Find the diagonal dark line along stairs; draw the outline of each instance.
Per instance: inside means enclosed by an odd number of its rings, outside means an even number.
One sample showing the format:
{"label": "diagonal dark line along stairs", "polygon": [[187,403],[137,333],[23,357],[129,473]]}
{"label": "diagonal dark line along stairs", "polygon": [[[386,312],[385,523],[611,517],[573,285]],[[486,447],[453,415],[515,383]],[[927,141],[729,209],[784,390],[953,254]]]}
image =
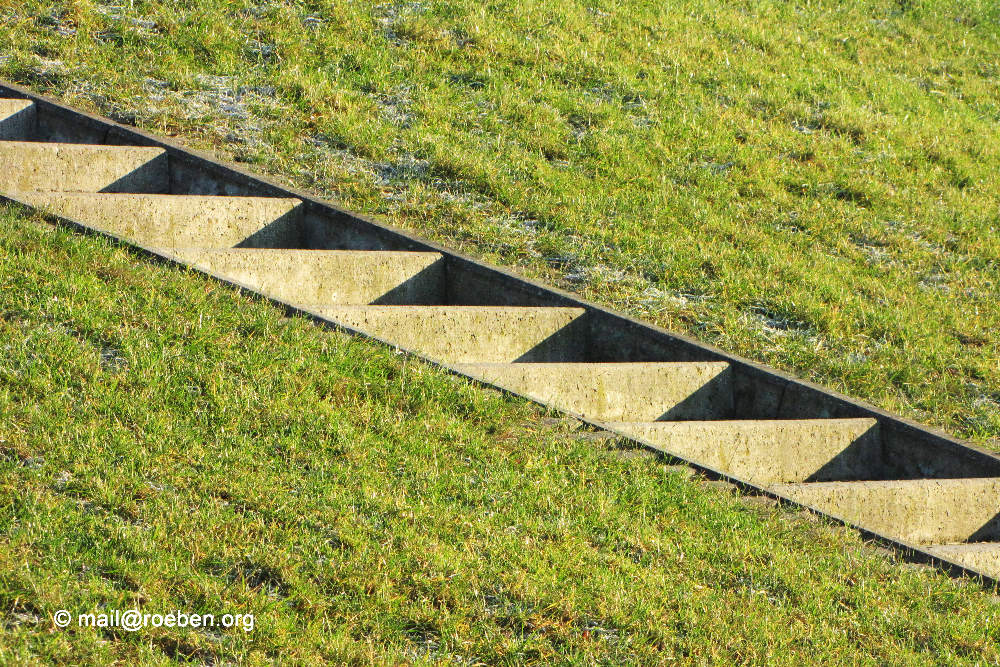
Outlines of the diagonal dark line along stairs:
{"label": "diagonal dark line along stairs", "polygon": [[75,225],[118,238],[154,254],[190,266],[333,325],[389,343],[476,380],[540,402],[754,490],[820,511],[899,548],[911,558],[936,563],[955,573],[972,573],[993,584],[1000,576],[1000,457],[845,397],[440,248],[307,195],[291,191],[133,129],[72,110],[6,84],[0,94],[0,195]]}

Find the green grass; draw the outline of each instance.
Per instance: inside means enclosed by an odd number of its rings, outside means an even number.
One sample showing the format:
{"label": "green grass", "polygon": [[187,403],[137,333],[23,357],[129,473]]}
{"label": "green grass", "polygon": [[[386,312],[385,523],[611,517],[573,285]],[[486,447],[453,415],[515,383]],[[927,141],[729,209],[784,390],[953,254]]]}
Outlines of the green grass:
{"label": "green grass", "polygon": [[[166,660],[317,663],[654,664],[669,661],[950,663],[1000,660],[997,597],[974,584],[902,563],[866,547],[857,534],[794,511],[761,504],[688,476],[684,469],[598,441],[526,403],[469,384],[383,347],[317,327],[189,271],[163,266],[105,240],[42,225],[4,207],[0,217],[0,663],[155,663]],[[58,608],[78,614],[135,607],[150,613],[252,613],[255,631],[55,629],[51,617]]]}
{"label": "green grass", "polygon": [[469,0],[370,3],[189,1],[112,3],[21,0],[0,11],[1,75],[68,101],[228,156],[453,246],[574,290],[588,297],[993,447],[1000,447],[1000,227],[1000,64],[1000,11],[992,0],[864,2],[649,3],[606,0],[491,3]]}
{"label": "green grass", "polygon": [[[39,226],[4,208],[0,229],[0,662],[268,661],[549,663],[998,661],[997,603],[992,594],[874,553],[854,534],[785,510],[752,504],[652,459],[623,456],[518,401],[503,399],[373,345],[326,332],[190,273],[158,265],[104,241]],[[637,2],[393,3],[72,2],[0,1],[0,76],[231,158],[474,254],[994,447],[1000,434],[1000,271],[999,12],[991,2],[645,4]],[[255,632],[54,630],[52,612],[99,607],[256,614]]]}

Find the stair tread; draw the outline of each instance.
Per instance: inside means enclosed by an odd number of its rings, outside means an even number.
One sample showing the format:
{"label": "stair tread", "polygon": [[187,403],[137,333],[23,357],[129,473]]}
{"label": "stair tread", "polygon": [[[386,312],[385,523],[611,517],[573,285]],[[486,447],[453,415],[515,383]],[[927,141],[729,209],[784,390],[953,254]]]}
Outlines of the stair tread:
{"label": "stair tread", "polygon": [[15,98],[0,98],[0,117],[21,111],[34,106],[34,102],[30,100]]}
{"label": "stair tread", "polygon": [[[578,307],[546,306],[514,306],[504,305],[500,306],[484,305],[427,305],[405,306],[357,305],[330,306],[322,304],[314,304],[318,307],[345,313],[369,311],[374,314],[397,315],[404,311],[411,311],[418,314],[425,314],[429,315],[440,311],[458,314],[492,313],[501,314],[571,312],[581,315],[586,312],[584,308]],[[510,362],[484,362],[491,365],[509,365]],[[467,365],[479,365],[483,362],[467,362]],[[564,362],[568,365],[573,362]]]}
{"label": "stair tread", "polygon": [[[261,255],[292,255],[303,259],[329,257],[357,257],[380,256],[405,258],[410,257],[430,257],[439,258],[443,257],[442,253],[431,251],[385,250],[318,249],[278,248],[219,248],[192,246],[193,247],[176,248],[174,253],[184,253],[191,256],[210,255],[246,255],[250,254]],[[215,199],[219,197],[206,196],[206,198]],[[182,195],[189,198],[195,195]]]}
{"label": "stair tread", "polygon": [[944,552],[959,554],[994,554],[1000,558],[1000,542],[968,542],[964,543],[937,544],[926,547],[928,551],[933,553]]}
{"label": "stair tread", "polygon": [[[729,362],[723,361],[643,361],[639,362],[590,362],[518,363],[514,364],[501,362],[473,363],[460,364],[461,368],[478,370],[505,369],[527,369],[548,370],[561,373],[568,372],[584,374],[590,373],[613,372],[627,372],[639,369],[673,369],[692,366],[697,366],[722,369],[730,366]],[[473,308],[523,308],[504,306],[462,306]]]}
{"label": "stair tread", "polygon": [[828,489],[875,489],[887,491],[898,489],[925,489],[930,491],[960,487],[1000,484],[1000,477],[964,477],[962,478],[933,478],[874,480],[852,481],[836,481],[801,483],[782,485],[790,488]]}
{"label": "stair tread", "polygon": [[[615,426],[638,425],[668,429],[676,427],[695,428],[709,427],[717,425],[721,427],[737,427],[747,425],[759,425],[771,427],[776,427],[800,424],[838,424],[865,423],[876,424],[877,420],[873,418],[859,417],[861,418],[812,418],[790,419],[744,419],[685,421],[681,422],[665,421],[646,422],[642,421],[608,422]],[[689,363],[687,362],[669,362],[673,363]]]}
{"label": "stair tread", "polygon": [[143,146],[119,144],[56,142],[12,140],[0,142],[0,148],[11,151],[24,150],[33,150],[41,152],[59,152],[66,151],[70,152],[93,153],[101,152],[114,153],[142,152],[151,153],[165,153],[166,149],[156,146]]}

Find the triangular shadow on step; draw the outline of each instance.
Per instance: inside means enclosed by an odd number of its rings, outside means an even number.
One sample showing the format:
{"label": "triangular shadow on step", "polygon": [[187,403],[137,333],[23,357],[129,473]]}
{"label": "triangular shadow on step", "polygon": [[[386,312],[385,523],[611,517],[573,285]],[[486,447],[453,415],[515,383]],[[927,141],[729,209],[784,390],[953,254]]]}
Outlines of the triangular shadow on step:
{"label": "triangular shadow on step", "polygon": [[889,475],[885,465],[877,423],[849,444],[838,454],[816,471],[803,480],[788,480],[792,481],[815,482],[840,481],[862,481],[886,479]]}
{"label": "triangular shadow on step", "polygon": [[734,419],[733,386],[733,378],[734,372],[732,368],[726,368],[713,377],[683,400],[677,403],[657,418],[656,421],[685,421],[698,420],[709,421]]}
{"label": "triangular shadow on step", "polygon": [[36,110],[34,106],[25,106],[0,120],[0,140],[9,141],[33,141],[37,133]]}
{"label": "triangular shadow on step", "polygon": [[170,182],[167,159],[167,155],[163,154],[148,161],[110,183],[97,190],[97,194],[170,194]]}
{"label": "triangular shadow on step", "polygon": [[235,245],[234,248],[279,249],[294,249],[305,248],[304,242],[302,205],[293,208],[286,213],[267,224]]}
{"label": "triangular shadow on step", "polygon": [[1000,540],[1000,512],[967,538],[967,542],[976,542],[995,541]]}
{"label": "triangular shadow on step", "polygon": [[445,261],[442,257],[374,300],[368,305],[454,305],[446,303]]}
{"label": "triangular shadow on step", "polygon": [[512,361],[512,363],[538,363],[583,362],[589,361],[589,353],[588,346],[590,334],[590,326],[586,317],[582,316],[571,321],[554,333],[536,344],[531,349]]}

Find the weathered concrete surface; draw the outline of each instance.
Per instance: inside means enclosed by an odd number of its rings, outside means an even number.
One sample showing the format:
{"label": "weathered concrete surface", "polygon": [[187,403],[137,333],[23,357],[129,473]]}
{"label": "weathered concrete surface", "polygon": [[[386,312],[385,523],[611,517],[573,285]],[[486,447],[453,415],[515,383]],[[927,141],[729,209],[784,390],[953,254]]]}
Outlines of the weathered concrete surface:
{"label": "weathered concrete surface", "polygon": [[976,570],[987,576],[1000,579],[1000,542],[981,542],[975,543],[939,545],[928,547],[927,551],[934,555],[957,564]]}
{"label": "weathered concrete surface", "polygon": [[915,544],[933,544],[1000,539],[1000,478],[966,478],[962,479],[932,479],[893,481],[834,482],[776,485],[769,487],[774,491],[800,503],[811,506],[877,533]]}
{"label": "weathered concrete surface", "polygon": [[22,140],[31,138],[35,134],[37,127],[37,111],[34,103],[28,100],[0,99],[0,140]]}
{"label": "weathered concrete surface", "polygon": [[196,267],[255,289],[271,297],[293,304],[387,305],[400,304],[443,304],[445,290],[444,262],[440,253],[415,252],[248,249],[215,250],[185,249],[177,251],[178,255]]}
{"label": "weathered concrete surface", "polygon": [[456,369],[512,391],[591,419],[604,421],[725,418],[732,412],[732,389],[728,362],[651,362],[647,363],[572,363],[462,364]]}
{"label": "weathered concrete surface", "polygon": [[165,151],[159,148],[120,146],[105,146],[11,141],[0,143],[0,191],[7,193],[29,191],[100,192],[128,192],[161,193],[169,191],[168,157]]}
{"label": "weathered concrete surface", "polygon": [[810,419],[806,420],[739,420],[727,421],[616,423],[610,425],[623,433],[643,440],[667,452],[754,483],[765,484],[786,482],[875,479],[883,467],[881,461],[881,445],[876,419]]}
{"label": "weathered concrete surface", "polygon": [[289,198],[270,198],[75,193],[23,192],[16,195],[18,200],[49,212],[81,222],[102,231],[132,240],[145,246],[168,249],[197,247],[206,248],[228,248],[252,238],[264,245],[280,244],[296,233],[295,212],[301,201]]}
{"label": "weathered concrete surface", "polygon": [[582,308],[491,307],[471,306],[313,306],[310,310],[344,325],[447,364],[482,362],[506,363],[519,359],[534,361],[565,361],[578,358],[586,352],[586,327],[574,326],[585,312]]}

